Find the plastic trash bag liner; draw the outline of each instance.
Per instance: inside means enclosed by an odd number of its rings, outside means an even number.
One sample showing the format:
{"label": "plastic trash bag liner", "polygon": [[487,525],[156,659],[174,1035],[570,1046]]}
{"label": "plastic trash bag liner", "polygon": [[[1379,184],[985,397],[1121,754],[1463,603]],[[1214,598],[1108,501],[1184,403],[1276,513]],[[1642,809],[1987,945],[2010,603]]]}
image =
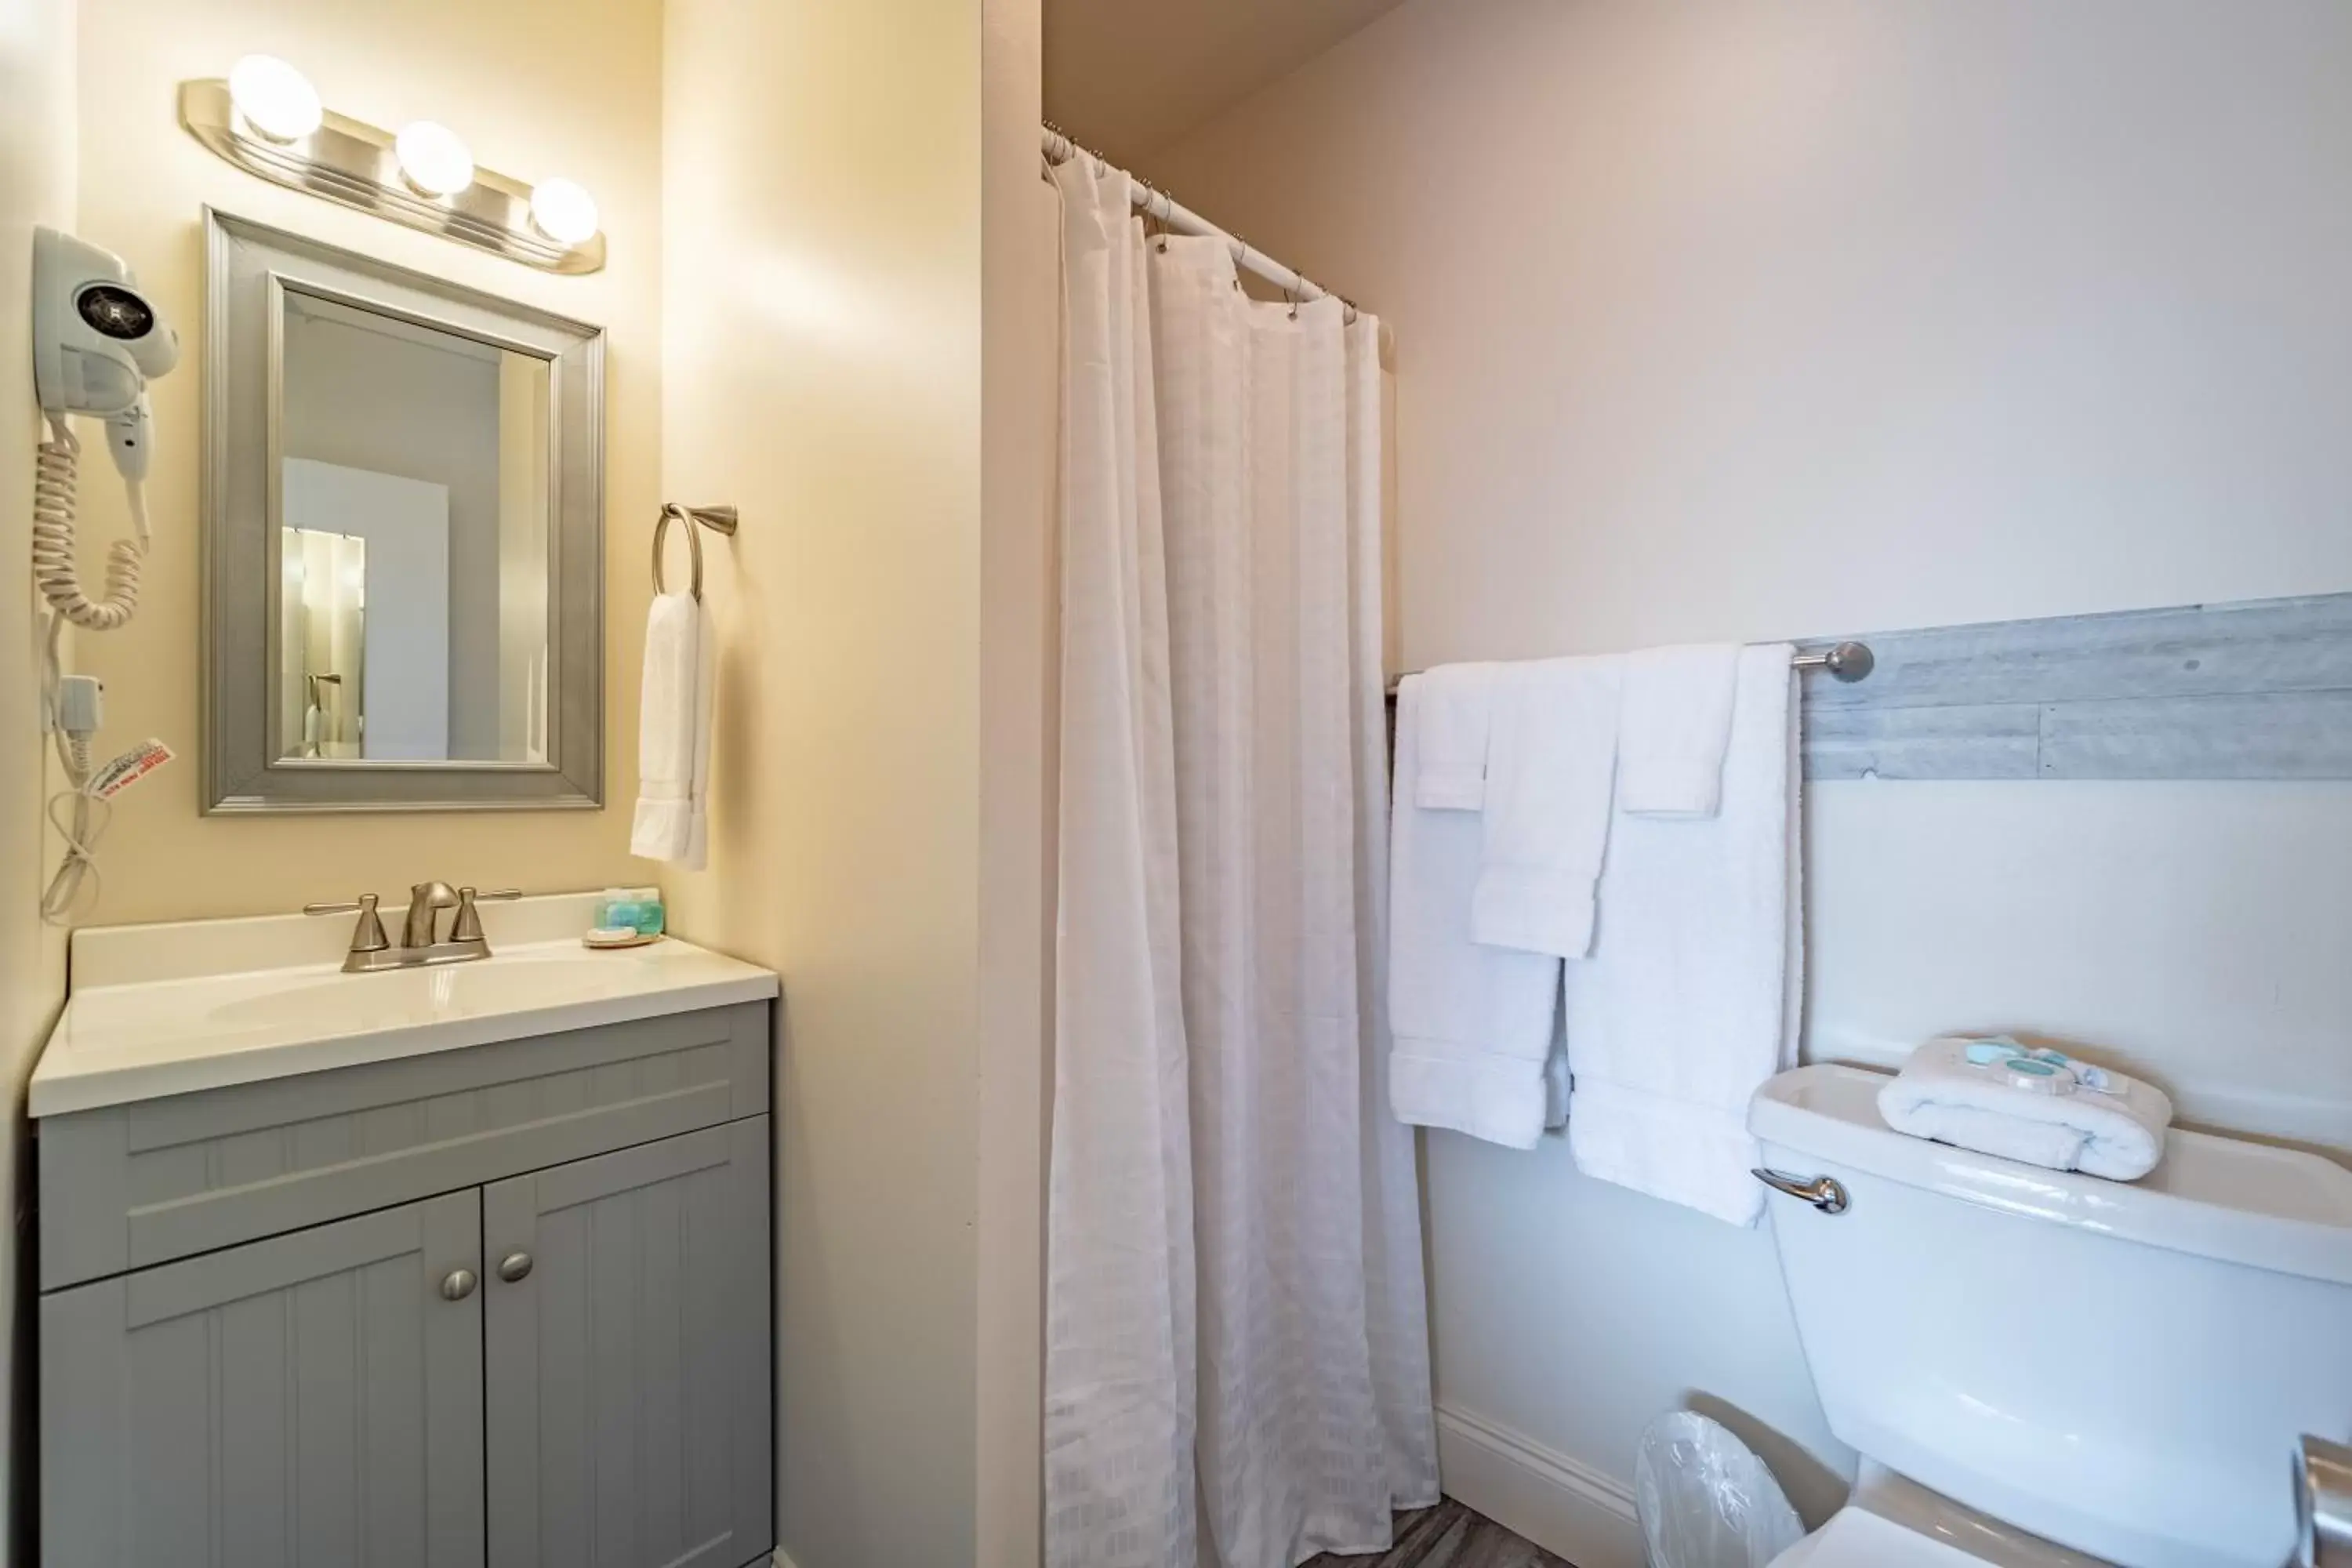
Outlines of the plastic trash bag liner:
{"label": "plastic trash bag liner", "polygon": [[1636,1502],[1651,1568],[1762,1568],[1804,1536],[1803,1525],[1763,1460],[1720,1424],[1692,1412],[1673,1412],[1653,1422],[1641,1440],[1635,1476]]}

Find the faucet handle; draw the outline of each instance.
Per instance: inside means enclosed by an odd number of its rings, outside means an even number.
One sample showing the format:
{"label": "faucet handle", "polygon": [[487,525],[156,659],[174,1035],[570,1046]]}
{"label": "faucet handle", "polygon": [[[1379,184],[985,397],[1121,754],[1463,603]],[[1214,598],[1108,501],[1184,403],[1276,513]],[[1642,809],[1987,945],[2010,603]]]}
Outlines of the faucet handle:
{"label": "faucet handle", "polygon": [[378,913],[378,895],[371,892],[362,894],[354,901],[306,904],[302,911],[307,917],[356,912],[360,917],[355,925],[349,952],[353,953],[384,952],[390,945]]}
{"label": "faucet handle", "polygon": [[457,889],[458,906],[450,934],[451,942],[480,942],[485,940],[477,908],[478,900],[518,900],[522,895],[519,888],[480,891],[469,886]]}

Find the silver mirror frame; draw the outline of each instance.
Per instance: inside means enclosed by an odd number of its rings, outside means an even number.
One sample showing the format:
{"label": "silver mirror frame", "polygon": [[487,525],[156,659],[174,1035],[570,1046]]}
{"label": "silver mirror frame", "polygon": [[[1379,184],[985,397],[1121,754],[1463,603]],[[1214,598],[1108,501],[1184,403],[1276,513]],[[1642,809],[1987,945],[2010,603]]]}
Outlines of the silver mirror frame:
{"label": "silver mirror frame", "polygon": [[[204,373],[203,590],[204,813],[247,814],[595,809],[604,805],[603,330],[206,207],[207,300]],[[280,323],[274,317],[289,287],[527,353],[550,362],[550,690],[547,760],[532,763],[338,761],[278,756],[271,740],[277,653],[278,441]]]}

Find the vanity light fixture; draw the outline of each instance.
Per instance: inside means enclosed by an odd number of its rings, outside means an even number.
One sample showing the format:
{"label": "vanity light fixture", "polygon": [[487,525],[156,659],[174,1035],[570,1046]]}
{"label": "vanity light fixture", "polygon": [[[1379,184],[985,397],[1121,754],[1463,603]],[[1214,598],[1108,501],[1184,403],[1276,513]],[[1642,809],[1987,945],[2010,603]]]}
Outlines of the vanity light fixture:
{"label": "vanity light fixture", "polygon": [[318,130],[323,120],[322,103],[315,89],[299,70],[280,58],[255,53],[237,60],[227,79],[233,105],[247,125],[271,142],[281,144],[296,142]]}
{"label": "vanity light fixture", "polygon": [[418,121],[401,128],[394,140],[395,153],[402,174],[415,189],[430,197],[455,196],[473,184],[476,167],[469,148],[454,132],[433,121]]}
{"label": "vanity light fixture", "polygon": [[598,207],[586,189],[577,182],[559,177],[543,180],[531,189],[530,210],[533,224],[549,238],[564,245],[581,244],[597,232],[599,222]]}
{"label": "vanity light fixture", "polygon": [[550,179],[532,185],[477,165],[464,141],[446,126],[420,120],[393,132],[325,110],[315,89],[296,68],[272,56],[250,55],[238,61],[228,79],[184,81],[179,97],[183,127],[215,153],[251,174],[545,269],[569,275],[596,271],[604,266],[606,246],[593,197],[575,181]]}

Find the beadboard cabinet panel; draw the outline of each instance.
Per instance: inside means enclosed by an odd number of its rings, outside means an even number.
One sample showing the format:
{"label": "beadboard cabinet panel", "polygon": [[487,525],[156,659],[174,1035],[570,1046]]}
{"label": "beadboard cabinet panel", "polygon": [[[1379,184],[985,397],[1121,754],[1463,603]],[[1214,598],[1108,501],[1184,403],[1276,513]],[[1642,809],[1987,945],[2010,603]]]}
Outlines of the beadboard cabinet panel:
{"label": "beadboard cabinet panel", "polygon": [[47,1296],[41,1301],[43,1560],[47,1568],[149,1568],[161,1563],[215,1568],[481,1568],[484,1542],[482,1300],[478,1288],[450,1300],[442,1287],[455,1269],[480,1274],[479,1197],[469,1190]]}
{"label": "beadboard cabinet panel", "polygon": [[491,1263],[487,1329],[492,1345],[488,1408],[490,1568],[738,1568],[772,1545],[769,1315],[768,1121],[761,1117],[498,1183],[484,1192],[486,1255]]}

